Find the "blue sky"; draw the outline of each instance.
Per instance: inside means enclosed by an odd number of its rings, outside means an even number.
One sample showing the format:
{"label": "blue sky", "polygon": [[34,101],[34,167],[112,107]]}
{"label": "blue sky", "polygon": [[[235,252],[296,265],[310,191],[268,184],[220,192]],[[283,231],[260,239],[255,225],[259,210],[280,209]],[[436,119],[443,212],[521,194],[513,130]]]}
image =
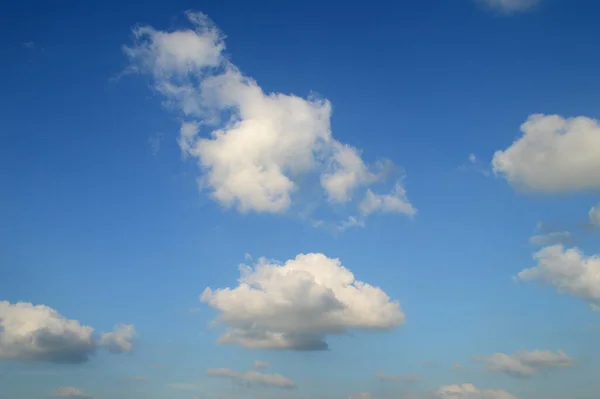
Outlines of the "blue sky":
{"label": "blue sky", "polygon": [[591,0],[446,0],[355,3],[305,2],[175,1],[165,2],[16,2],[1,12],[0,138],[0,398],[81,397],[104,398],[284,398],[593,399],[600,390],[596,372],[600,367],[600,243],[600,129],[597,94],[600,90],[597,13],[600,6]]}

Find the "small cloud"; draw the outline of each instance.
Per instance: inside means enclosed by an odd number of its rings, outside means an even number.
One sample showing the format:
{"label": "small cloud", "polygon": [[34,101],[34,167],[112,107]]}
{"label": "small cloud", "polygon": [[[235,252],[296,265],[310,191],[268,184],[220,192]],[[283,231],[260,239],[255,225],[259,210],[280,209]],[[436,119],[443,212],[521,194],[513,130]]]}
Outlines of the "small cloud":
{"label": "small cloud", "polygon": [[244,384],[250,387],[256,385],[266,387],[289,388],[296,388],[296,383],[288,378],[278,374],[269,374],[263,373],[253,370],[248,371],[244,373],[226,368],[217,368],[215,369],[209,369],[205,372],[210,375],[225,377]]}
{"label": "small cloud", "polygon": [[423,367],[424,366],[432,365],[433,363],[433,361],[427,360],[423,360],[422,363]]}
{"label": "small cloud", "polygon": [[588,215],[589,215],[589,220],[592,226],[596,227],[600,227],[600,203],[591,208]]}
{"label": "small cloud", "polygon": [[461,364],[457,362],[457,363],[454,364],[451,369],[454,370],[459,370],[463,368]]}
{"label": "small cloud", "polygon": [[554,232],[546,234],[538,235],[531,236],[529,240],[530,244],[539,246],[543,246],[559,244],[566,244],[572,240],[572,236],[570,232],[566,231],[562,231],[560,232]]}
{"label": "small cloud", "polygon": [[253,366],[254,364],[254,368],[267,368],[271,365],[269,364],[271,363],[258,360],[255,360]]}
{"label": "small cloud", "polygon": [[32,41],[22,42],[23,47],[28,48],[33,48],[35,47],[35,43]]}
{"label": "small cloud", "polygon": [[148,143],[150,147],[151,152],[153,156],[156,156],[160,150],[161,145],[164,138],[164,137],[163,133],[155,133],[155,134],[148,138]]}
{"label": "small cloud", "polygon": [[133,325],[128,325],[120,324],[116,326],[114,331],[109,333],[102,333],[99,344],[107,349],[112,353],[127,353],[133,351],[133,342],[137,333]]}
{"label": "small cloud", "polygon": [[337,226],[337,230],[340,231],[344,231],[350,228],[355,227],[364,227],[366,223],[362,220],[360,220],[353,216],[349,216],[347,220],[344,221]]}
{"label": "small cloud", "polygon": [[530,352],[526,351],[520,351],[512,354],[496,353],[490,356],[474,358],[474,360],[486,362],[488,371],[497,372],[502,372],[514,377],[530,377],[546,369],[568,368],[573,366],[573,359],[564,352],[560,350],[555,353],[548,350],[544,351],[535,350]]}
{"label": "small cloud", "polygon": [[77,398],[92,398],[89,395],[74,387],[67,386],[65,387],[60,387],[56,388],[54,396],[56,397]]}
{"label": "small cloud", "polygon": [[462,164],[458,169],[462,171],[469,171],[478,173],[483,175],[487,177],[491,176],[491,172],[489,168],[485,167],[480,161],[478,157],[472,153],[467,156],[467,162]]}
{"label": "small cloud", "polygon": [[600,312],[600,306],[594,304],[590,304],[590,307],[592,311],[596,312]]}

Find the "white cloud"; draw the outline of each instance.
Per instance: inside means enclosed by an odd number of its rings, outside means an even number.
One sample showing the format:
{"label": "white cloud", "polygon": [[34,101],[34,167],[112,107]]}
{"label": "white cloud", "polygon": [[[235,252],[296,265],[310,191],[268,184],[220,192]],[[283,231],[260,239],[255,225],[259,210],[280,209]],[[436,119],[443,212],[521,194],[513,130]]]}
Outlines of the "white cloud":
{"label": "white cloud", "polygon": [[116,326],[114,331],[109,333],[102,333],[99,344],[104,347],[112,353],[125,353],[133,351],[133,342],[136,335],[136,331],[133,325],[125,325],[121,324]]}
{"label": "white cloud", "polygon": [[375,212],[394,213],[400,213],[412,216],[417,212],[407,199],[405,191],[403,187],[400,183],[397,183],[392,194],[386,195],[376,194],[369,189],[366,193],[364,198],[360,204],[360,209],[365,216]]}
{"label": "white cloud", "polygon": [[594,256],[586,256],[577,248],[566,249],[561,245],[553,245],[542,249],[533,256],[537,262],[537,266],[522,271],[518,274],[517,278],[523,281],[538,280],[554,286],[560,293],[568,293],[587,300],[596,301],[600,300],[600,257],[596,255]]}
{"label": "white cloud", "polygon": [[490,7],[504,12],[512,12],[523,11],[527,10],[541,2],[541,0],[478,0],[484,3]]}
{"label": "white cloud", "polygon": [[156,133],[154,134],[148,138],[148,144],[149,144],[152,155],[156,156],[160,150],[160,149],[164,136],[162,133]]}
{"label": "white cloud", "polygon": [[512,354],[496,353],[488,357],[475,358],[477,360],[485,362],[489,371],[502,372],[515,377],[529,377],[542,371],[553,368],[565,368],[572,367],[573,363],[573,359],[564,352],[560,350],[555,353],[549,350],[543,351],[536,350],[531,352],[523,351],[519,351]]}
{"label": "white cloud", "polygon": [[[183,153],[197,160],[203,172],[200,180],[202,187],[208,189],[215,200],[226,207],[235,207],[242,212],[262,212],[279,213],[287,211],[294,202],[294,195],[301,190],[300,177],[308,173],[319,173],[322,188],[331,203],[344,203],[352,200],[354,192],[384,178],[390,162],[380,162],[371,167],[363,161],[358,150],[333,138],[330,126],[332,108],[329,101],[313,95],[306,98],[278,93],[265,93],[254,80],[246,76],[224,56],[224,35],[202,13],[188,13],[187,17],[194,26],[194,30],[158,31],[151,27],[139,27],[134,30],[134,44],[124,48],[130,60],[132,71],[151,74],[155,89],[164,95],[168,103],[189,118],[181,127],[179,141]],[[401,187],[405,210],[410,206]],[[209,138],[202,134],[203,129],[210,131]]]}
{"label": "white cloud", "polygon": [[255,360],[253,366],[256,368],[267,368],[271,365],[269,364],[271,363],[258,360]]}
{"label": "white cloud", "polygon": [[439,389],[435,391],[435,396],[441,399],[517,399],[514,395],[502,390],[483,390],[479,389],[472,384],[467,383],[460,385],[449,385],[440,387]]}
{"label": "white cloud", "polygon": [[391,300],[381,289],[355,279],[353,274],[336,259],[329,258],[322,254],[300,254],[283,264],[261,258],[253,268],[245,265],[240,266],[240,275],[238,287],[213,290],[207,288],[201,296],[201,300],[218,310],[220,314],[217,320],[228,327],[218,342],[237,344],[247,348],[264,349],[321,350],[328,348],[324,337],[331,334],[342,334],[352,329],[365,330],[385,330],[401,325],[405,317],[399,303]]}
{"label": "white cloud", "polygon": [[568,242],[572,237],[571,233],[567,231],[562,231],[560,232],[552,232],[545,234],[541,234],[530,237],[529,242],[534,245],[540,246],[544,246],[556,244],[560,244]]}
{"label": "white cloud", "polygon": [[590,304],[590,306],[591,310],[596,312],[600,312],[600,306],[594,304]]}
{"label": "white cloud", "polygon": [[361,185],[367,185],[376,181],[381,177],[369,170],[368,169],[356,148],[338,143],[334,143],[330,169],[321,175],[321,183],[328,195],[331,202],[342,203],[350,201],[352,193],[355,189]]}
{"label": "white cloud", "polygon": [[241,372],[225,368],[218,368],[214,369],[208,369],[206,374],[217,376],[226,377],[238,382],[244,383],[245,385],[250,386],[258,385],[266,387],[291,388],[295,388],[296,386],[295,382],[288,378],[277,374],[272,374],[262,373],[255,370],[251,370],[246,372]]}
{"label": "white cloud", "polygon": [[378,371],[376,376],[379,381],[383,382],[387,381],[394,382],[416,382],[420,381],[420,376],[412,374],[406,375],[388,375],[382,372],[383,371]]}
{"label": "white cloud", "polygon": [[492,162],[495,174],[503,176],[514,187],[532,191],[551,193],[596,189],[600,188],[600,128],[598,121],[583,116],[566,119],[560,116],[536,114],[531,116],[521,127],[523,135],[505,150],[496,152]]}
{"label": "white cloud", "polygon": [[596,205],[590,209],[589,214],[590,223],[595,226],[596,226],[600,227],[600,204]]}
{"label": "white cloud", "polygon": [[55,390],[55,396],[57,397],[78,398],[89,398],[91,397],[80,390],[74,387],[70,387],[66,386],[68,387],[60,387]]}
{"label": "white cloud", "polygon": [[93,336],[94,328],[82,325],[77,320],[69,320],[50,307],[21,302],[12,304],[7,301],[0,301],[0,360],[7,360],[27,362],[82,363],[88,360],[95,352],[100,343]]}
{"label": "white cloud", "polygon": [[463,368],[461,364],[457,362],[458,363],[454,363],[454,365],[450,368],[453,370],[461,370]]}

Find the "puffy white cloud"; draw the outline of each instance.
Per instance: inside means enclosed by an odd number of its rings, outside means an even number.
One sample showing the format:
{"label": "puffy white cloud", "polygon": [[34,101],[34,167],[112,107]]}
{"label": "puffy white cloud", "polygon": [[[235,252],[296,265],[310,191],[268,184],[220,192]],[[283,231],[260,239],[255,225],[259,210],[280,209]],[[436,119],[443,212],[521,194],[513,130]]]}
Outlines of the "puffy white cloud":
{"label": "puffy white cloud", "polygon": [[258,360],[255,360],[253,366],[256,368],[267,368],[271,365],[269,364],[271,363]]}
{"label": "puffy white cloud", "polygon": [[541,2],[541,0],[478,0],[484,3],[493,8],[506,12],[512,12],[523,11],[527,10]]}
{"label": "puffy white cloud", "polygon": [[106,333],[102,333],[99,343],[112,353],[122,353],[131,352],[133,349],[133,343],[136,335],[136,331],[133,325],[128,325],[118,324],[113,332]]}
{"label": "puffy white cloud", "polygon": [[531,115],[521,127],[523,135],[504,151],[496,151],[492,161],[494,172],[502,176],[512,185],[522,189],[549,193],[568,192],[600,188],[600,126],[598,121],[586,117],[564,118],[559,115]]}
{"label": "puffy white cloud", "polygon": [[68,387],[58,387],[55,391],[55,396],[57,397],[78,398],[89,398],[91,397],[75,387],[71,387],[67,386]]}
{"label": "puffy white cloud", "polygon": [[246,372],[241,372],[225,368],[216,368],[214,369],[208,369],[206,374],[217,376],[226,377],[249,386],[259,385],[266,387],[291,388],[295,388],[296,386],[295,382],[288,378],[278,374],[272,374],[262,373],[255,370],[251,370]]}
{"label": "puffy white cloud", "polygon": [[405,190],[401,184],[397,183],[393,192],[386,195],[376,194],[369,189],[366,194],[360,205],[360,209],[365,216],[375,212],[394,213],[400,213],[412,216],[418,211],[411,205],[406,196]]}
{"label": "puffy white cloud", "polygon": [[554,245],[543,248],[532,256],[537,262],[537,266],[522,271],[518,274],[517,278],[523,281],[538,280],[554,286],[560,293],[568,293],[587,300],[596,301],[600,301],[600,257],[596,255],[594,256],[586,256],[577,248],[566,249],[561,245]]}
{"label": "puffy white cloud", "polygon": [[247,348],[264,349],[321,350],[328,348],[324,337],[331,334],[342,334],[352,329],[367,330],[386,330],[401,325],[405,317],[399,303],[391,300],[381,289],[355,279],[354,275],[336,259],[329,258],[322,254],[314,253],[300,255],[282,264],[261,257],[253,268],[242,264],[238,287],[213,290],[207,288],[201,296],[201,300],[218,310],[220,314],[217,320],[228,327],[218,342],[237,344]]}
{"label": "puffy white cloud", "polygon": [[600,204],[598,204],[591,208],[589,212],[589,216],[590,222],[592,225],[600,227]]}
{"label": "puffy white cloud", "polygon": [[543,351],[536,350],[531,352],[523,351],[519,351],[512,354],[496,353],[488,357],[481,357],[475,359],[485,362],[489,371],[502,372],[515,377],[529,377],[544,370],[554,368],[565,368],[572,367],[573,363],[573,359],[564,352],[560,350],[555,353],[549,350]]}
{"label": "puffy white cloud", "polygon": [[467,383],[460,385],[449,385],[440,387],[439,389],[435,391],[435,396],[441,399],[517,399],[514,395],[502,390],[483,390],[479,389],[472,384]]}
{"label": "puffy white cloud", "polygon": [[[124,48],[134,71],[149,74],[154,78],[154,87],[165,96],[168,104],[178,109],[190,119],[182,124],[178,141],[184,154],[197,160],[202,170],[201,186],[209,190],[213,198],[226,207],[235,207],[242,212],[262,212],[279,213],[288,210],[293,202],[294,194],[301,190],[300,182],[311,181],[299,178],[308,173],[319,173],[322,188],[331,203],[343,203],[352,200],[354,192],[385,177],[385,170],[390,170],[390,162],[380,162],[370,166],[363,161],[358,150],[333,138],[330,125],[332,108],[329,101],[313,95],[306,98],[278,93],[265,93],[255,81],[245,75],[222,54],[225,48],[222,33],[202,13],[187,13],[188,19],[194,25],[194,30],[158,31],[151,27],[139,27],[134,30],[134,43]],[[402,200],[406,203],[405,210],[410,206],[402,188]],[[211,132],[207,135],[203,134],[203,129]]]}
{"label": "puffy white cloud", "polygon": [[100,343],[93,336],[94,328],[82,325],[78,321],[68,319],[61,315],[55,310],[47,306],[21,302],[12,304],[7,301],[0,301],[0,360],[7,360],[27,362],[82,363],[89,359],[95,352]]}
{"label": "puffy white cloud", "polygon": [[412,374],[406,375],[388,375],[381,371],[378,371],[376,376],[379,381],[383,382],[387,381],[394,382],[416,382],[420,381],[420,376]]}

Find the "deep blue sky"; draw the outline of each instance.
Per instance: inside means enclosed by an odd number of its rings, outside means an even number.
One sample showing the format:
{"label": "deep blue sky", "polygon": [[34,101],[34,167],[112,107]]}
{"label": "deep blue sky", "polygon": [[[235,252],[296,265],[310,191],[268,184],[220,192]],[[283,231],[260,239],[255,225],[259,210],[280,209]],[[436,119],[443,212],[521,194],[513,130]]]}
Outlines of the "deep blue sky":
{"label": "deep blue sky", "polygon": [[[516,284],[511,277],[535,264],[529,240],[538,222],[550,223],[577,236],[575,244],[589,255],[599,252],[598,236],[580,228],[599,196],[588,192],[556,195],[524,194],[499,177],[486,175],[495,151],[507,149],[521,134],[518,127],[533,113],[599,118],[600,68],[598,3],[591,0],[544,0],[532,10],[506,15],[489,10],[470,0],[372,1],[365,3],[322,1],[172,1],[164,2],[102,1],[21,1],[3,5],[0,15],[0,236],[0,300],[48,305],[68,318],[107,332],[118,322],[133,323],[139,335],[134,353],[116,356],[102,353],[81,365],[29,364],[0,360],[0,397],[35,398],[51,394],[57,386],[74,386],[99,398],[189,398],[214,394],[249,395],[203,373],[212,367],[248,370],[255,359],[273,362],[272,371],[295,380],[299,389],[283,393],[292,397],[345,397],[358,391],[387,396],[409,389],[423,393],[443,385],[471,383],[483,389],[503,389],[520,398],[592,399],[600,386],[593,377],[600,366],[598,318],[582,300],[531,284]],[[228,58],[266,91],[305,96],[314,91],[331,101],[333,137],[360,149],[367,163],[386,157],[405,170],[407,196],[419,212],[413,219],[400,215],[373,215],[364,226],[336,234],[314,227],[295,215],[247,214],[224,208],[197,188],[198,169],[192,160],[183,160],[177,143],[180,115],[164,107],[148,76],[120,75],[129,65],[121,46],[131,43],[132,27],[143,23],[165,31],[187,26],[182,13],[190,8],[207,14],[226,36]],[[216,313],[197,299],[205,287],[234,287],[245,254],[284,261],[311,251],[339,259],[358,279],[380,287],[393,299],[401,301],[407,324],[387,332],[358,332],[328,339],[330,352],[258,351],[214,343],[222,331],[208,326]],[[537,349],[563,350],[577,360],[574,367],[524,379],[488,372],[470,357]],[[383,384],[374,378],[379,368],[391,375],[419,374],[422,379],[417,385]],[[168,387],[175,382],[200,385],[199,393]],[[162,133],[160,148],[154,155],[148,140]],[[147,376],[147,381],[122,381],[130,376]],[[456,361],[464,366],[463,372],[449,370]],[[478,166],[469,164],[469,153],[478,156]]]}

